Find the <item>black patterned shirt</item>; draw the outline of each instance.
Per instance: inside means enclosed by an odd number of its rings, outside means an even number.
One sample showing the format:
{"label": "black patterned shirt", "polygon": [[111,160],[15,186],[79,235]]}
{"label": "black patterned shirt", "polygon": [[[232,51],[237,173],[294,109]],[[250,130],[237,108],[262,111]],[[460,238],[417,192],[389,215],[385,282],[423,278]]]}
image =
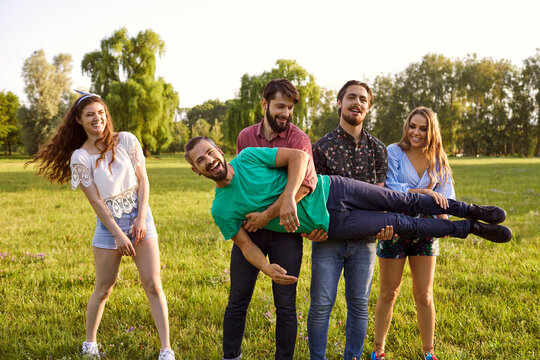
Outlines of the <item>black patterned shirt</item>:
{"label": "black patterned shirt", "polygon": [[363,129],[363,135],[361,141],[357,144],[352,136],[344,131],[344,130],[339,124],[336,129],[330,132],[318,140],[313,145],[313,156],[317,173],[328,175],[338,175],[355,179],[374,184],[385,182],[388,167],[387,162],[387,151],[384,143],[369,133],[367,130]]}

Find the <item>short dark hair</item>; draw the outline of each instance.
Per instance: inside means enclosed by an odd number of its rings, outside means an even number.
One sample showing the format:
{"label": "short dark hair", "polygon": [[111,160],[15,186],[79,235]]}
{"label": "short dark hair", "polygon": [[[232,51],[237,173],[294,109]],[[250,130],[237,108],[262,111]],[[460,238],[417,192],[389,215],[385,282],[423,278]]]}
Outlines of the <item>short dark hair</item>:
{"label": "short dark hair", "polygon": [[189,140],[185,146],[185,158],[188,163],[192,166],[194,166],[193,160],[191,158],[189,154],[198,143],[204,140],[211,144],[213,147],[218,148],[218,147],[211,138],[204,136],[196,136],[198,137],[193,137]]}
{"label": "short dark hair", "polygon": [[337,95],[337,101],[342,101],[343,98],[349,86],[353,85],[357,85],[365,88],[368,94],[368,98],[369,108],[372,106],[374,99],[372,92],[369,86],[364,82],[363,82],[356,80],[349,80],[349,81],[345,83],[341,89],[339,91]]}
{"label": "short dark hair", "polygon": [[279,92],[293,100],[296,105],[299,101],[300,96],[298,91],[294,85],[288,80],[284,78],[279,79],[274,79],[269,82],[264,89],[263,93],[263,97],[268,103],[275,98],[276,93]]}

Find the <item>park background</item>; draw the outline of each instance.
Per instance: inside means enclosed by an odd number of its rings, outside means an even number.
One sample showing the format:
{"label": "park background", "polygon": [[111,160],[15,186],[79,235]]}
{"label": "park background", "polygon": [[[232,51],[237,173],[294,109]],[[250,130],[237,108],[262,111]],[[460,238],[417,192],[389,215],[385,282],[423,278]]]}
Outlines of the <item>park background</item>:
{"label": "park background", "polygon": [[[231,154],[239,130],[262,119],[260,96],[268,79],[286,76],[300,89],[302,101],[295,109],[293,121],[315,140],[336,126],[335,93],[350,78],[369,82],[376,99],[364,125],[387,144],[398,141],[407,112],[420,105],[431,107],[439,114],[445,147],[451,158],[459,200],[498,204],[507,208],[515,239],[509,244],[495,245],[474,237],[442,240],[435,287],[437,313],[436,350],[442,359],[497,359],[533,357],[539,353],[539,265],[540,123],[540,66],[538,6],[535,2],[474,2],[384,1],[374,5],[350,1],[323,2],[293,1],[257,2],[253,1],[145,2],[6,1],[0,0],[0,42],[3,48],[0,66],[0,195],[4,209],[0,239],[0,351],[3,359],[76,359],[84,333],[84,312],[93,284],[90,241],[95,219],[84,197],[65,186],[51,185],[21,166],[52,133],[74,96],[73,87],[100,93],[110,107],[117,130],[129,130],[138,136],[148,157],[152,207],[160,236],[164,288],[169,301],[172,343],[179,359],[219,359],[222,317],[228,293],[228,255],[232,244],[223,241],[209,214],[213,185],[193,176],[179,153],[189,136],[209,135]],[[98,337],[108,358],[156,358],[157,336],[132,262],[126,261],[107,308]],[[246,358],[272,357],[274,316],[269,280],[261,278],[251,305],[243,351]],[[393,359],[411,359],[421,357],[409,280],[406,276],[386,348]],[[305,323],[309,302],[310,245],[307,241],[298,294],[299,332],[296,359],[308,359]],[[339,359],[344,345],[345,303],[340,295],[332,319],[329,340],[329,359]],[[372,311],[378,290],[376,268],[370,305]],[[365,351],[370,351],[373,330],[371,321]]]}

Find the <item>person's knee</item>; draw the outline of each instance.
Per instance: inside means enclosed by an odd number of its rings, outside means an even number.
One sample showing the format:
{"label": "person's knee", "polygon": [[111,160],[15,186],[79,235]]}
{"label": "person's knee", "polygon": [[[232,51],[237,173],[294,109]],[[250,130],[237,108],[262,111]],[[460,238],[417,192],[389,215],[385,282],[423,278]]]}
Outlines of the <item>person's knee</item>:
{"label": "person's knee", "polygon": [[286,316],[284,317],[291,316],[296,317],[296,305],[294,300],[292,301],[285,301],[277,302],[275,303],[276,311],[277,315],[280,316]]}
{"label": "person's knee", "polygon": [[399,288],[394,288],[396,289],[381,290],[380,294],[379,295],[379,300],[387,304],[394,304],[399,294],[400,290]]}
{"label": "person's knee", "polygon": [[328,316],[330,316],[330,314],[333,308],[334,303],[314,303],[312,302],[310,306],[309,312],[310,316],[314,317],[315,318],[324,318]]}
{"label": "person's knee", "polygon": [[414,294],[415,301],[418,307],[419,306],[428,307],[432,305],[433,303],[433,293],[430,291],[415,291]]}
{"label": "person's knee", "polygon": [[232,313],[239,314],[246,313],[250,302],[251,298],[250,296],[242,297],[234,296],[230,296],[229,299],[226,309],[227,312]]}
{"label": "person's knee", "polygon": [[159,276],[156,280],[156,278],[151,278],[143,280],[141,278],[142,285],[148,297],[152,297],[159,296],[162,292],[162,288],[160,278],[159,280]]}
{"label": "person's knee", "polygon": [[366,298],[359,297],[357,298],[347,299],[347,308],[349,313],[356,317],[359,317],[367,315],[368,311],[368,299]]}
{"label": "person's knee", "polygon": [[98,300],[101,301],[107,300],[111,294],[115,283],[111,283],[113,284],[96,284],[94,291],[95,296],[97,296]]}

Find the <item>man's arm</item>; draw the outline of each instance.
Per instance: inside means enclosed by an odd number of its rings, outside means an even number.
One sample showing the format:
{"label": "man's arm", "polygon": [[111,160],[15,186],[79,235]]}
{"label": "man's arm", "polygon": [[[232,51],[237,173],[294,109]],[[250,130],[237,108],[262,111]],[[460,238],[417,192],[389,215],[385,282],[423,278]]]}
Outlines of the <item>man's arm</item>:
{"label": "man's arm", "polygon": [[241,227],[239,231],[232,239],[239,248],[246,259],[254,266],[260,270],[278,284],[283,285],[288,285],[297,282],[298,278],[293,276],[286,275],[287,271],[277,264],[273,263],[269,263],[259,247],[253,243],[245,231]]}
{"label": "man's arm", "polygon": [[[253,212],[246,215],[246,221],[242,226],[246,231],[253,232],[263,228],[267,225],[269,221],[276,217],[280,216],[280,210],[283,199],[283,192],[276,201],[266,209],[261,212]],[[309,188],[304,185],[301,185],[295,196],[295,202],[297,203],[301,201],[305,196],[311,192]]]}
{"label": "man's arm", "polygon": [[309,155],[303,151],[294,149],[284,148],[279,148],[276,154],[275,167],[288,167],[288,177],[286,185],[283,191],[280,209],[280,224],[283,225],[288,232],[294,232],[300,224],[297,215],[297,210],[295,198],[305,176],[309,159]]}
{"label": "man's arm", "polygon": [[[317,178],[312,159],[312,146],[308,136],[302,133],[302,136],[298,135],[292,138],[288,144],[287,148],[301,150],[307,153],[311,157],[308,161],[306,172],[302,181],[302,185],[295,195],[295,199],[296,203],[302,200],[306,195],[310,193],[316,188],[317,182]],[[253,232],[263,228],[267,225],[269,221],[280,215],[280,210],[283,199],[283,194],[278,199],[263,212],[253,212],[246,215],[246,221],[243,225],[244,229],[250,232]],[[242,136],[246,130],[242,130],[237,139],[237,151],[241,150],[241,146],[244,146],[242,140],[246,136]],[[309,240],[313,240],[311,236]]]}
{"label": "man's arm", "polygon": [[296,208],[296,203],[309,193],[310,189],[301,185],[305,176],[309,159],[309,155],[301,150],[286,148],[278,148],[276,154],[275,167],[288,167],[288,180],[284,190],[277,200],[263,212],[253,212],[246,215],[247,222],[243,224],[243,228],[247,231],[256,231],[262,228],[272,219],[278,216],[282,217],[279,224],[283,225],[288,232],[295,232],[299,224]]}

